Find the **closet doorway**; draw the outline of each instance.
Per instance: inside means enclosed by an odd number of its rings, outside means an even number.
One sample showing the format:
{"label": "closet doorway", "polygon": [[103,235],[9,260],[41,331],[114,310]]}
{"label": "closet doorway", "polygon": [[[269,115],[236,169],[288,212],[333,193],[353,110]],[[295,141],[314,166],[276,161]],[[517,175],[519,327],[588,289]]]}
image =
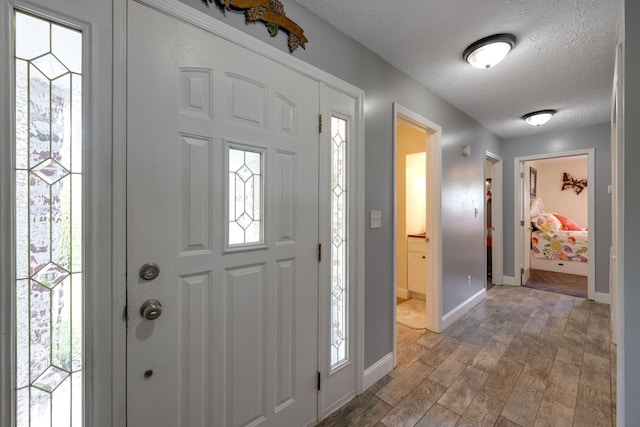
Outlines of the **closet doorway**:
{"label": "closet doorway", "polygon": [[502,157],[486,150],[485,155],[485,215],[486,237],[486,289],[488,290],[494,285],[503,283],[503,161]]}
{"label": "closet doorway", "polygon": [[[441,251],[440,210],[440,166],[441,162],[440,141],[441,130],[438,125],[394,103],[394,191],[395,195],[394,216],[394,320],[405,327],[416,329],[428,329],[439,333],[441,328],[441,266],[440,255]],[[396,352],[394,335],[394,367]]]}

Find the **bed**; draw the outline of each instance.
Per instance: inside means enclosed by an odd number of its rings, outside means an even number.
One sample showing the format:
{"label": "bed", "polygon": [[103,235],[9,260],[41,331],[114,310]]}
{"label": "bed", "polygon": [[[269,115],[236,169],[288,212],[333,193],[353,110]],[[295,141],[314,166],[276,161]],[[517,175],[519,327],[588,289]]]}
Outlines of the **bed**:
{"label": "bed", "polygon": [[544,212],[541,201],[538,207],[532,207],[531,214],[531,224],[532,224],[530,265],[532,269],[560,272],[587,276],[589,259],[588,246],[588,230],[584,229],[569,218],[561,214]]}

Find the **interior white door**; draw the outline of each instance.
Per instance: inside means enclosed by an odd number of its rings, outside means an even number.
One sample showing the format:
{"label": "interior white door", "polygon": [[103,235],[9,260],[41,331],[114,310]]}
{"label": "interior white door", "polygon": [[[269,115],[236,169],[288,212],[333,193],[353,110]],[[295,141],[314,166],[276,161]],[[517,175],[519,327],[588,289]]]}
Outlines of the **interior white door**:
{"label": "interior white door", "polygon": [[521,179],[522,191],[521,208],[522,212],[521,219],[522,240],[521,271],[521,285],[524,285],[529,279],[530,274],[531,234],[532,230],[530,216],[530,200],[531,194],[530,167],[523,162],[521,162]]}
{"label": "interior white door", "polygon": [[[193,26],[131,1],[128,9],[127,204],[128,262],[127,417],[129,426],[297,426],[313,423],[317,417],[318,243],[318,83],[264,57]],[[159,318],[149,321],[140,314],[144,303],[155,298],[163,307]],[[157,278],[145,281],[138,272],[145,263],[156,263],[160,270]]]}

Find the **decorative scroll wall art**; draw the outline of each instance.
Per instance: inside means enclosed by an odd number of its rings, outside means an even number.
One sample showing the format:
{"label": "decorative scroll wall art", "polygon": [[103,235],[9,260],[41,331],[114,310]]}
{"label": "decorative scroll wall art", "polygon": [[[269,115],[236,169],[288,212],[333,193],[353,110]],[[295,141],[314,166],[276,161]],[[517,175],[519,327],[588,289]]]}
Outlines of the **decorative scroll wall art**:
{"label": "decorative scroll wall art", "polygon": [[[263,21],[272,37],[275,37],[281,29],[288,34],[288,43],[289,51],[292,52],[299,46],[305,49],[305,44],[308,40],[304,35],[301,27],[285,16],[284,7],[279,0],[215,0],[216,3],[228,10],[244,10],[246,22],[252,22]],[[214,0],[207,0],[213,4]]]}
{"label": "decorative scroll wall art", "polygon": [[576,194],[580,194],[587,186],[587,179],[576,179],[570,174],[565,172],[563,175],[563,182],[562,186],[561,191],[571,188],[575,191]]}

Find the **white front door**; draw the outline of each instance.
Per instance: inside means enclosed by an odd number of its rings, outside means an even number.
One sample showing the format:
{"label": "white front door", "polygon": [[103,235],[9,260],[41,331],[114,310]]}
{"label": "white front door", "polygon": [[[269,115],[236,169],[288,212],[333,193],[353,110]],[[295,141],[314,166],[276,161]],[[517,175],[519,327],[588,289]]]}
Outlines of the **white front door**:
{"label": "white front door", "polygon": [[[131,1],[128,9],[127,204],[128,321],[127,356],[127,420],[129,426],[187,426],[302,425],[313,423],[317,416],[318,326],[318,127],[319,83],[212,34]],[[142,317],[140,308],[150,299],[161,303],[161,314],[153,321]],[[140,277],[140,267],[151,262],[159,267],[158,277],[149,281]],[[147,315],[153,317],[153,303]]]}

